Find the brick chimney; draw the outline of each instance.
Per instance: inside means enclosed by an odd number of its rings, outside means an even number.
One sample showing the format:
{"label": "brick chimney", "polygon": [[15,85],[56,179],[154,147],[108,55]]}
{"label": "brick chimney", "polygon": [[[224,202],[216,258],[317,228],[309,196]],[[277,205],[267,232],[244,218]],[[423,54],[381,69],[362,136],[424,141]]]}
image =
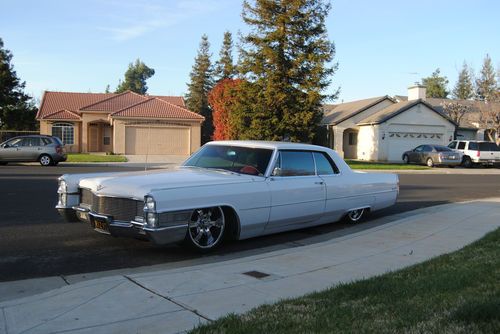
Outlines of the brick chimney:
{"label": "brick chimney", "polygon": [[426,100],[426,86],[417,83],[418,84],[408,87],[408,101],[410,101],[419,99]]}

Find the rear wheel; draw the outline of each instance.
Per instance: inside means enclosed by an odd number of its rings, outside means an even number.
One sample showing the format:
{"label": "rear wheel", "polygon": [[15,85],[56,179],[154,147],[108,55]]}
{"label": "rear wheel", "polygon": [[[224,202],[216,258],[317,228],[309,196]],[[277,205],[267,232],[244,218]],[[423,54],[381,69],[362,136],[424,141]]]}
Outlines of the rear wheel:
{"label": "rear wheel", "polygon": [[41,155],[39,159],[39,163],[43,166],[49,166],[53,164],[53,160],[51,156],[46,154],[42,155]]}
{"label": "rear wheel", "polygon": [[428,158],[426,161],[426,165],[429,167],[433,167],[434,165],[432,158]]}
{"label": "rear wheel", "polygon": [[471,161],[470,157],[467,156],[463,158],[462,162],[462,166],[466,168],[471,168],[473,166],[472,159]]}
{"label": "rear wheel", "polygon": [[217,247],[223,239],[226,225],[224,213],[220,207],[213,207],[209,208],[203,208],[194,210],[190,220],[185,241],[193,248],[202,252],[207,252]]}
{"label": "rear wheel", "polygon": [[362,208],[361,209],[357,209],[349,211],[346,216],[346,220],[351,223],[356,223],[360,221],[363,217],[366,210],[367,209]]}

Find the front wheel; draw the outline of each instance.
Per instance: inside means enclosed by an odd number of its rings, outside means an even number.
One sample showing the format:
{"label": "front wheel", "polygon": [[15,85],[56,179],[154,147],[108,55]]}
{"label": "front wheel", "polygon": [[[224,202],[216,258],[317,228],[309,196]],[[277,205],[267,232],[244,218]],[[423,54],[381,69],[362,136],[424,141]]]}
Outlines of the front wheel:
{"label": "front wheel", "polygon": [[404,155],[402,159],[405,164],[409,164],[409,159],[408,155]]}
{"label": "front wheel", "polygon": [[426,161],[426,165],[429,167],[433,167],[434,165],[433,160],[430,158],[429,157]]}
{"label": "front wheel", "polygon": [[213,207],[209,208],[203,208],[194,210],[189,223],[186,238],[186,242],[193,248],[202,252],[207,252],[217,247],[223,239],[226,223],[223,211],[220,207]]}
{"label": "front wheel", "polygon": [[39,163],[43,166],[49,166],[53,164],[53,160],[51,156],[49,155],[43,154],[45,155],[40,156],[39,161]]}

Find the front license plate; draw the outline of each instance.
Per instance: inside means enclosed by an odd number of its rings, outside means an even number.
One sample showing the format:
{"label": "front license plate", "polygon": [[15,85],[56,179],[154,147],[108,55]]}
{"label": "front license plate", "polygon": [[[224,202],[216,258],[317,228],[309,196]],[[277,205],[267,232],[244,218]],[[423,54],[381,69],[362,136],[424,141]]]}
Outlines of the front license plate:
{"label": "front license plate", "polygon": [[109,227],[108,223],[105,219],[97,217],[94,217],[94,228],[99,232],[101,232],[109,234]]}
{"label": "front license plate", "polygon": [[88,217],[86,212],[78,211],[76,211],[77,217],[82,220],[87,221],[88,221]]}

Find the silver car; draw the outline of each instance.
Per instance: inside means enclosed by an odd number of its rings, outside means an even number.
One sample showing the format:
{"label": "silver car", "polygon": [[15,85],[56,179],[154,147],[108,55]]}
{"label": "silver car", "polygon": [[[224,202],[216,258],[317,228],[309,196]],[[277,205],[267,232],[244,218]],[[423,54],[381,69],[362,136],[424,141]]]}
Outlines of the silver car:
{"label": "silver car", "polygon": [[454,151],[448,147],[440,145],[428,144],[430,145],[421,145],[410,151],[403,152],[402,159],[405,163],[411,163],[424,164],[430,167],[439,165],[441,166],[446,165],[450,167],[454,167],[461,164],[462,160],[462,153]]}
{"label": "silver car", "polygon": [[5,165],[10,162],[34,162],[38,161],[42,166],[47,166],[56,165],[62,161],[66,161],[67,157],[63,144],[59,138],[53,136],[39,135],[30,135],[28,136],[20,136],[12,138],[0,144],[0,165]]}

